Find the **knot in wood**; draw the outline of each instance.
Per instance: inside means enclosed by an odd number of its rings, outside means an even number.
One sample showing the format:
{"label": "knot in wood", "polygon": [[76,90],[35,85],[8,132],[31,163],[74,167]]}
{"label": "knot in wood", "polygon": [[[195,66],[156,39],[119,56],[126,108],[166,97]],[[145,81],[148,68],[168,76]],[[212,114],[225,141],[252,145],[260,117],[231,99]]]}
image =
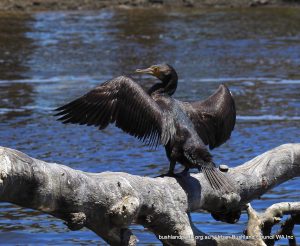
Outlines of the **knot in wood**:
{"label": "knot in wood", "polygon": [[227,165],[223,164],[219,166],[219,170],[223,172],[228,172],[229,168]]}
{"label": "knot in wood", "polygon": [[0,184],[2,184],[7,177],[7,174],[3,169],[0,173]]}
{"label": "knot in wood", "polygon": [[133,220],[136,215],[139,208],[140,204],[139,200],[135,197],[131,196],[126,196],[122,198],[122,200],[116,202],[111,208],[109,212],[109,214],[111,221],[112,222],[116,225],[129,225]]}
{"label": "knot in wood", "polygon": [[69,215],[69,219],[66,224],[70,230],[78,230],[84,227],[86,223],[86,217],[85,213],[81,212],[77,212],[79,213],[72,213]]}

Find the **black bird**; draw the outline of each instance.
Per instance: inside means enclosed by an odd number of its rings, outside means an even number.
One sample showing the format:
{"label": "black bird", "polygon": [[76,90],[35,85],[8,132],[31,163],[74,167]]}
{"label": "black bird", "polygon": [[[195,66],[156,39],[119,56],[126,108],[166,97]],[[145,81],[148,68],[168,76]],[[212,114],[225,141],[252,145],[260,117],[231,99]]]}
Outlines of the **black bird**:
{"label": "black bird", "polygon": [[232,191],[232,184],[222,172],[217,169],[206,146],[212,149],[219,146],[229,139],[235,124],[236,114],[234,101],[228,88],[224,85],[220,85],[216,92],[205,100],[194,102],[183,102],[170,97],[176,92],[178,77],[174,68],[167,64],[161,64],[152,66],[146,69],[137,69],[136,73],[143,73],[153,75],[161,81],[153,85],[147,92],[131,78],[126,76],[121,76],[108,81],[96,87],[86,94],[75,100],[57,109],[57,116],[61,116],[58,120],[68,123],[91,125],[104,129],[108,124],[113,123],[118,127],[148,144],[156,146],[160,144],[165,146],[167,156],[170,162],[169,170],[166,175],[174,176],[174,169],[177,161],[185,167],[185,173],[191,168],[197,168],[204,173],[210,184],[213,188],[219,190]]}

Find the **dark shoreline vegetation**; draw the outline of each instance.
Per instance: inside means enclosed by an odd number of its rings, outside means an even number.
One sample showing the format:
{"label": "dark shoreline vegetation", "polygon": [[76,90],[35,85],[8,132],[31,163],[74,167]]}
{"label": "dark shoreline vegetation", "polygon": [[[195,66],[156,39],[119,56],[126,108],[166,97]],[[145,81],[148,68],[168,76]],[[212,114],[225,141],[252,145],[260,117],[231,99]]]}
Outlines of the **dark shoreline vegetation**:
{"label": "dark shoreline vegetation", "polygon": [[269,6],[300,6],[300,0],[110,0],[112,1],[104,0],[20,0],[4,0],[0,2],[0,11],[14,11],[20,12],[24,11],[27,12],[55,10],[95,10],[110,7],[168,7],[166,8],[175,7],[188,7],[192,8],[211,7],[246,7]]}

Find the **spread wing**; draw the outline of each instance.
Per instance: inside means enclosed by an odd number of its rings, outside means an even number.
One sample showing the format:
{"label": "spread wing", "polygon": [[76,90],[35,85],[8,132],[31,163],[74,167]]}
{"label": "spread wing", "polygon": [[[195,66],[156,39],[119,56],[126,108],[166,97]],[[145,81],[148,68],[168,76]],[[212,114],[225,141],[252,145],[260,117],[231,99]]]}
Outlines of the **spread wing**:
{"label": "spread wing", "polygon": [[212,95],[205,100],[196,102],[187,103],[183,103],[184,110],[192,121],[198,134],[206,145],[209,145],[210,149],[212,149],[219,146],[225,142],[229,139],[234,128],[236,120],[236,116],[235,103],[233,98],[229,90],[226,86],[222,84]]}
{"label": "spread wing", "polygon": [[86,94],[79,98],[63,106],[56,109],[58,112],[56,115],[60,116],[59,120],[65,123],[71,123],[85,125],[92,125],[104,129],[110,123],[115,123],[117,127],[145,142],[150,145],[157,145],[161,142],[164,146],[172,136],[165,123],[163,110],[159,106],[141,87],[130,78],[124,76],[120,76],[104,83],[96,87]]}

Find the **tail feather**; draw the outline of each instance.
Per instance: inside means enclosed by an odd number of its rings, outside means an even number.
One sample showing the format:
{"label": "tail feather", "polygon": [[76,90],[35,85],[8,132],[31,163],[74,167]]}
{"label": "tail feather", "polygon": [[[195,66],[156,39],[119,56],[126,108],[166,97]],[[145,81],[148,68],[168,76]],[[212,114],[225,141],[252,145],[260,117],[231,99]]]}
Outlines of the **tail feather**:
{"label": "tail feather", "polygon": [[201,169],[209,183],[214,190],[218,190],[224,192],[234,192],[235,190],[235,185],[230,181],[228,177],[217,168],[213,165],[208,165],[210,166],[202,166]]}

